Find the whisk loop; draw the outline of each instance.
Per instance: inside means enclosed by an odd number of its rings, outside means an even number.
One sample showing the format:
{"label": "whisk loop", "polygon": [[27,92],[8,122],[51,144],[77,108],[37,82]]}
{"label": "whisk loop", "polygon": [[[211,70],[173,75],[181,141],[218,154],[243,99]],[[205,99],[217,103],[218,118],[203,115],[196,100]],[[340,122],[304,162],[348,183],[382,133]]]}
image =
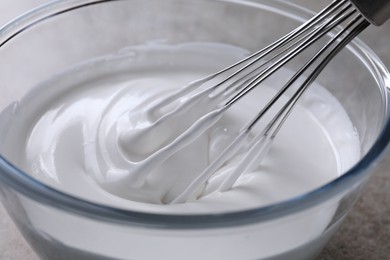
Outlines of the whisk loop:
{"label": "whisk loop", "polygon": [[[172,201],[172,203],[181,203],[186,201],[194,195],[193,193],[210,178],[212,174],[238,151],[240,147],[249,136],[251,130],[264,115],[275,103],[306,71],[315,66],[312,72],[291,98],[286,103],[261,133],[254,137],[251,145],[247,153],[241,160],[230,174],[222,183],[218,189],[220,192],[225,191],[231,188],[237,180],[241,174],[251,169],[254,164],[259,164],[269,150],[274,139],[296,104],[307,89],[333,57],[353,39],[357,35],[370,24],[346,1],[335,2],[307,23],[279,41],[279,43],[267,49],[274,51],[275,49],[285,47],[286,44],[291,44],[272,58],[266,63],[274,62],[257,75],[232,99],[225,106],[229,106],[233,104],[262,82],[270,75],[286,63],[337,26],[355,14],[355,16],[345,28],[338,33],[299,70],[279,91],[260,112],[255,119],[244,128],[238,136],[203,173],[198,176],[185,191]],[[256,57],[256,62],[268,54],[266,50],[260,58]],[[315,65],[315,61],[325,56],[319,64]],[[305,38],[298,38],[304,33],[306,33]],[[332,18],[326,17],[335,12]],[[323,24],[319,25],[317,24],[324,20]],[[311,31],[309,31],[311,27],[315,28]],[[278,57],[284,54],[282,58]]]}
{"label": "whisk loop", "polygon": [[[150,123],[135,138],[142,141],[165,124],[170,124],[184,115],[190,117],[189,123],[180,129],[182,134],[175,136],[166,135],[163,143],[150,148],[151,154],[137,166],[145,169],[165,160],[192,142],[211,127],[223,116],[224,112],[268,78],[294,58],[326,36],[332,35],[330,39],[303,65],[247,125],[242,129],[238,135],[221,153],[180,195],[169,203],[182,203],[192,198],[196,198],[201,188],[216,171],[245,147],[245,152],[230,173],[222,182],[216,191],[225,191],[231,188],[241,175],[259,164],[271,147],[273,141],[298,101],[324,68],[337,53],[370,24],[348,0],[334,1],[326,8],[303,25],[265,48],[242,60],[214,74],[194,82],[182,89],[151,106],[147,113]],[[287,91],[298,84],[297,89],[260,133],[254,135],[252,130],[264,116]],[[146,177],[138,174],[135,169],[135,179],[141,183]],[[305,74],[309,74],[304,79],[302,84],[297,82]],[[199,114],[199,104],[206,108],[202,109],[203,113]]]}

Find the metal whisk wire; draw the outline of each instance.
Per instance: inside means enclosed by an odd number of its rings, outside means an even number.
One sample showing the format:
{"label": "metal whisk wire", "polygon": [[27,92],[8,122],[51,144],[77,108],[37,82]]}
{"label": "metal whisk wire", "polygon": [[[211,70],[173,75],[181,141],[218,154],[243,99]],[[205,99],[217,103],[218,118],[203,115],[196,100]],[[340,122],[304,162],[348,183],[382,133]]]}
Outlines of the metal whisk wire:
{"label": "metal whisk wire", "polygon": [[[224,91],[234,89],[234,95],[216,113],[222,113],[252,90],[258,87],[262,82],[303,51],[343,23],[349,22],[338,32],[287,82],[256,116],[253,120],[248,123],[233,141],[179,196],[170,203],[182,203],[193,197],[207,181],[224,163],[235,155],[243,145],[250,144],[245,155],[220,185],[217,191],[225,191],[231,188],[242,173],[248,171],[254,164],[258,164],[267,153],[274,139],[301,97],[335,55],[341,50],[355,37],[370,24],[348,1],[335,1],[329,6],[302,26],[264,49],[229,67],[200,81],[202,84],[232,69],[243,66],[226,78],[211,87],[214,90],[235,77],[241,77],[229,84]],[[254,136],[250,134],[252,129],[285,93],[309,70],[311,71],[304,81],[260,133]],[[257,64],[268,55],[277,52],[260,65]]]}

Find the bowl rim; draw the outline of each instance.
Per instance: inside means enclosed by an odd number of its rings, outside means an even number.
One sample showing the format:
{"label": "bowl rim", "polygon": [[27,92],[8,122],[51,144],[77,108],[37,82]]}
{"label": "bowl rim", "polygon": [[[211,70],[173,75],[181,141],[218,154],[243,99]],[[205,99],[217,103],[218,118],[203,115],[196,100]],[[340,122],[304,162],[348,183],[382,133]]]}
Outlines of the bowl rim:
{"label": "bowl rim", "polygon": [[[11,188],[30,199],[61,210],[93,219],[141,227],[165,229],[189,229],[218,228],[253,224],[274,219],[308,209],[340,194],[348,187],[360,184],[361,180],[369,175],[370,170],[383,155],[390,141],[390,110],[388,104],[388,100],[390,88],[390,78],[388,70],[372,50],[359,39],[355,39],[349,46],[358,55],[364,58],[377,82],[384,89],[385,113],[385,120],[380,134],[370,150],[357,164],[340,177],[314,190],[293,198],[267,206],[233,212],[213,214],[164,214],[140,212],[112,207],[84,200],[57,190],[40,182],[22,171],[0,155],[0,181],[4,184],[2,188]],[[55,0],[32,10],[10,22],[0,29],[0,48],[27,29],[36,25],[43,21],[64,13],[77,9],[93,5],[127,0]],[[305,20],[314,13],[293,3],[279,0],[207,0],[250,6],[270,10],[300,20]]]}

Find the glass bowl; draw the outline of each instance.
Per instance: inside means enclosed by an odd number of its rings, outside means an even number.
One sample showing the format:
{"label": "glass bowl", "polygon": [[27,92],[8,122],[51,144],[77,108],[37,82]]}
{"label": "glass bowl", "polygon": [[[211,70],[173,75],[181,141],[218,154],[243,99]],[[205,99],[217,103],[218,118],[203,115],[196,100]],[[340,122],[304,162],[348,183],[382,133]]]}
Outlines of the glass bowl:
{"label": "glass bowl", "polygon": [[[281,259],[311,259],[317,255],[341,223],[355,201],[367,179],[375,170],[388,144],[390,136],[388,99],[390,82],[388,71],[374,53],[361,41],[356,40],[335,58],[319,78],[317,82],[328,89],[340,102],[349,116],[360,137],[362,156],[361,160],[340,177],[311,192],[269,206],[228,213],[193,215],[154,214],[104,206],[69,195],[54,189],[34,179],[14,165],[0,145],[0,197],[9,214],[23,235],[40,257],[44,259]],[[287,33],[309,18],[312,14],[297,6],[283,1],[185,0],[61,0],[52,2],[20,17],[0,29],[0,110],[13,108],[13,104],[38,83],[57,73],[86,60],[118,52],[126,47],[157,41],[173,44],[192,42],[215,42],[240,46],[251,51],[256,51]],[[7,120],[0,120],[0,134],[7,128]],[[0,135],[0,144],[4,144],[5,134]]]}

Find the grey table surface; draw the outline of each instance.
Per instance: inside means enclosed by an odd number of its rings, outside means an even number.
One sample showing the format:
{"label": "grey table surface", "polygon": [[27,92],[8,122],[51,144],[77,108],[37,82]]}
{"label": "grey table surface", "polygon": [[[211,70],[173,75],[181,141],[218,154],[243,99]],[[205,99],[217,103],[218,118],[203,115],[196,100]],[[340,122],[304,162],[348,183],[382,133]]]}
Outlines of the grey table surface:
{"label": "grey table surface", "polygon": [[[318,258],[318,260],[326,260],[330,259],[341,260],[360,260],[390,260],[390,154],[381,164],[379,170],[370,180],[363,194],[339,230]],[[0,260],[36,260],[38,258],[20,234],[0,204]],[[360,36],[378,55],[390,69],[390,22],[379,28],[371,27]],[[9,20],[27,10],[35,6],[46,2],[46,0],[0,0],[0,26]],[[330,0],[290,0],[308,8],[317,11],[324,7]]]}

